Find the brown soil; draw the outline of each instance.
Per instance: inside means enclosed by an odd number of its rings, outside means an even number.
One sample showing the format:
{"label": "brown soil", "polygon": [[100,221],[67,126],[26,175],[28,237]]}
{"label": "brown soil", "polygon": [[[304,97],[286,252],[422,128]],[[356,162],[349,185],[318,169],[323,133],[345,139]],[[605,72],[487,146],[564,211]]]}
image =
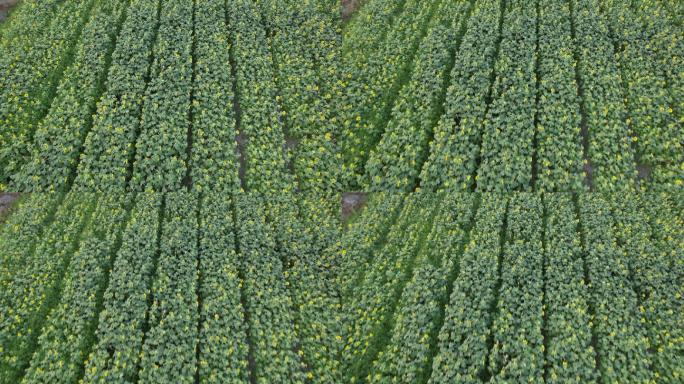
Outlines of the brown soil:
{"label": "brown soil", "polygon": [[342,199],[342,208],[341,206],[342,221],[346,222],[351,216],[364,207],[368,199],[368,197],[365,193],[357,192],[347,193],[343,194]]}
{"label": "brown soil", "polygon": [[636,167],[638,174],[637,179],[639,183],[646,183],[650,180],[653,169],[653,167],[647,164],[638,164]]}
{"label": "brown soil", "polygon": [[0,222],[4,221],[4,219],[7,215],[13,204],[19,197],[19,193],[0,193]]}
{"label": "brown soil", "polygon": [[0,0],[0,22],[4,21],[7,17],[8,14],[10,10],[18,1],[19,0]]}
{"label": "brown soil", "polygon": [[359,8],[361,1],[362,0],[342,0],[342,16],[343,20],[348,20],[355,11]]}

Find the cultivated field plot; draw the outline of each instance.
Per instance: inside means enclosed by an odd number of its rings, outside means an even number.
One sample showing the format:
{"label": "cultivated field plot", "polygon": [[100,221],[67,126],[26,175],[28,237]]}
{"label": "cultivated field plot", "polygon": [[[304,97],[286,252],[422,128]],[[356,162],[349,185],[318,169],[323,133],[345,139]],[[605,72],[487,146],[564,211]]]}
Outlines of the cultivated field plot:
{"label": "cultivated field plot", "polygon": [[684,58],[683,2],[668,0],[627,1],[619,0],[397,0],[367,0],[345,28],[343,39],[343,63],[351,78],[347,94],[350,110],[342,139],[346,170],[351,173],[349,182],[360,189],[374,191],[450,190],[509,191],[578,191],[588,189],[605,192],[681,188],[684,178]]}
{"label": "cultivated field plot", "polygon": [[265,192],[329,190],[336,187],[339,167],[334,142],[336,105],[332,102],[340,98],[340,82],[337,73],[340,44],[338,7],[330,1],[172,0],[23,0],[0,29],[0,191],[114,191],[243,190]]}
{"label": "cultivated field plot", "polygon": [[53,194],[24,194],[0,229],[0,383],[142,382],[147,383],[342,383],[338,354],[340,346],[339,300],[331,267],[336,248],[326,253],[326,248],[340,240],[339,198],[327,200],[299,195],[297,199],[240,194],[233,197],[220,193],[198,195],[188,192],[145,194],[110,196],[85,193]]}
{"label": "cultivated field plot", "polygon": [[524,193],[505,196],[490,194],[441,195],[420,193],[404,196],[378,193],[371,196],[367,210],[357,217],[342,237],[337,278],[342,301],[344,347],[340,362],[346,382],[395,383],[680,383],[684,380],[684,299],[684,200],[681,195],[648,195],[605,199],[602,195],[531,194]]}
{"label": "cultivated field plot", "polygon": [[684,51],[684,1],[672,0],[22,0],[0,26],[0,384],[29,383],[379,383],[684,383]]}

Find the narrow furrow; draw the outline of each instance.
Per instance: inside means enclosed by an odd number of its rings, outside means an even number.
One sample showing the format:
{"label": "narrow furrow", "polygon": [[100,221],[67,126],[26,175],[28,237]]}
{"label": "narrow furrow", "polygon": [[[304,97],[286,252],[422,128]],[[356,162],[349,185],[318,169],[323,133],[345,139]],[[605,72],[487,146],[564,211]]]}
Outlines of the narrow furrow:
{"label": "narrow furrow", "polygon": [[599,6],[598,0],[570,0],[572,5],[573,19],[575,31],[576,45],[575,49],[579,59],[577,65],[580,78],[583,112],[586,117],[585,138],[586,157],[591,160],[591,178],[595,191],[626,193],[634,191],[637,173],[627,125],[627,112],[620,86],[620,78],[613,43],[610,39],[607,23],[601,15],[596,12]]}
{"label": "narrow furrow", "polygon": [[588,130],[588,116],[586,108],[585,94],[584,90],[585,86],[582,81],[579,64],[581,56],[577,46],[579,37],[577,34],[576,20],[577,16],[575,4],[573,0],[567,0],[570,13],[570,23],[572,40],[574,61],[575,82],[577,87],[577,95],[579,100],[580,134],[582,145],[582,153],[584,176],[583,183],[590,192],[595,190],[593,178],[593,167],[592,162],[589,156],[589,148],[590,140]]}
{"label": "narrow furrow", "polygon": [[284,276],[284,269],[276,244],[276,240],[266,220],[267,208],[264,196],[249,194],[240,196],[237,202],[238,228],[238,236],[240,247],[240,259],[239,263],[244,285],[243,297],[249,324],[248,337],[253,347],[252,380],[256,382],[277,382],[304,383],[305,379],[301,357],[295,351],[297,343],[297,331],[294,326],[294,315],[291,310],[293,304]]}
{"label": "narrow furrow", "polygon": [[247,191],[262,193],[280,193],[294,190],[296,185],[293,175],[288,171],[286,159],[283,153],[284,133],[277,106],[273,67],[266,34],[262,25],[257,4],[250,1],[238,0],[230,0],[225,7],[228,13],[235,66],[235,77],[237,84],[237,100],[240,110],[238,144],[244,164],[244,183]]}
{"label": "narrow furrow", "polygon": [[[407,0],[405,7],[413,11],[401,13],[396,22],[397,27],[389,29],[387,39],[368,55],[358,55],[349,51],[348,55],[353,55],[351,61],[342,65],[349,66],[349,77],[345,100],[353,104],[355,110],[344,117],[344,125],[339,141],[344,160],[345,171],[350,179],[356,179],[363,176],[363,169],[372,149],[376,146],[383,134],[391,113],[393,105],[401,89],[410,78],[417,49],[426,34],[429,24],[435,15],[434,11],[442,1],[424,2],[416,0]],[[350,180],[356,186],[360,180]]]}

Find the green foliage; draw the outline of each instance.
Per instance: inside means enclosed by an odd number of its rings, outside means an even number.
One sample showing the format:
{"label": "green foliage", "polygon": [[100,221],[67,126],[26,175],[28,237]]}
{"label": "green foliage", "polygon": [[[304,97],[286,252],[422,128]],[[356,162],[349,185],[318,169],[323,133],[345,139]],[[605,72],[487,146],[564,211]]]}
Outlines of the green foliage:
{"label": "green foliage", "polygon": [[147,78],[152,59],[152,48],[157,32],[159,2],[154,0],[131,0],[127,17],[117,41],[117,46],[113,53],[112,62],[105,86],[107,90],[98,102],[92,128],[86,137],[81,155],[74,187],[83,191],[113,191],[122,192],[126,190],[126,181],[133,152],[132,151],[139,129],[141,111],[143,103]]}
{"label": "green foliage", "polygon": [[[17,41],[7,40],[11,45],[3,51],[0,67],[0,77],[2,81],[2,88],[0,92],[0,164],[0,189],[6,184],[10,178],[28,159],[37,125],[47,112],[56,86],[64,70],[70,63],[73,48],[92,11],[97,14],[101,2],[93,0],[68,1],[57,7],[58,11],[54,14],[38,12],[44,17],[51,17],[49,26],[44,29],[40,26],[44,20],[27,20],[37,24],[37,34],[27,41],[20,37]],[[25,12],[32,11],[28,6]]]}
{"label": "green foliage", "polygon": [[536,50],[536,1],[524,1],[508,0],[506,4],[506,14],[504,18],[498,59],[495,64],[496,78],[492,91],[492,100],[482,127],[482,142],[480,152],[481,162],[475,179],[479,191],[503,193],[519,190],[527,191],[531,189],[532,166],[534,145],[537,81],[535,70]]}
{"label": "green foliage", "polygon": [[477,159],[479,155],[483,121],[488,107],[487,97],[493,74],[499,26],[502,21],[502,4],[500,0],[485,0],[476,2],[450,77],[451,81],[444,106],[444,112],[435,128],[434,137],[430,145],[430,154],[420,174],[421,189],[428,191],[450,190],[466,191],[474,186],[474,175],[477,168]]}
{"label": "green foliage", "polygon": [[108,67],[122,21],[126,14],[129,1],[107,1],[102,4],[100,12],[94,15],[85,27],[81,39],[76,48],[74,63],[65,72],[56,91],[55,97],[45,118],[41,120],[36,129],[30,159],[19,172],[13,175],[13,190],[28,191],[64,190],[72,180],[83,143],[92,123],[92,115],[103,90],[103,84],[107,75]]}
{"label": "green foliage", "polygon": [[544,267],[545,281],[544,301],[546,320],[544,325],[547,369],[547,381],[562,383],[568,382],[579,383],[593,382],[597,380],[595,347],[592,343],[592,329],[587,282],[585,278],[581,244],[574,204],[570,196],[563,194],[544,194],[544,204],[547,215],[545,230],[545,263]]}

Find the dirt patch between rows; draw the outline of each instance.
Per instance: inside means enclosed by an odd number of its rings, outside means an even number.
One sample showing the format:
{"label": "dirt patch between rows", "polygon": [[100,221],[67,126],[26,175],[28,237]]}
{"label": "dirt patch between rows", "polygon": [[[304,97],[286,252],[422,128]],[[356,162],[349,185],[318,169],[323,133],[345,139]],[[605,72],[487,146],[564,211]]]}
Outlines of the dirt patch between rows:
{"label": "dirt patch between rows", "polygon": [[15,6],[18,1],[19,0],[0,0],[0,22],[4,21],[7,17],[10,10]]}
{"label": "dirt patch between rows", "polygon": [[360,6],[361,0],[342,0],[341,5],[342,3],[342,19],[344,20],[348,20],[352,15],[352,14],[356,12]]}
{"label": "dirt patch between rows", "polygon": [[8,215],[12,205],[20,197],[19,193],[0,193],[0,223],[4,221],[5,217]]}
{"label": "dirt patch between rows", "polygon": [[360,210],[366,205],[368,198],[367,193],[355,192],[343,194],[342,199],[341,214],[342,222],[347,222],[350,217]]}

